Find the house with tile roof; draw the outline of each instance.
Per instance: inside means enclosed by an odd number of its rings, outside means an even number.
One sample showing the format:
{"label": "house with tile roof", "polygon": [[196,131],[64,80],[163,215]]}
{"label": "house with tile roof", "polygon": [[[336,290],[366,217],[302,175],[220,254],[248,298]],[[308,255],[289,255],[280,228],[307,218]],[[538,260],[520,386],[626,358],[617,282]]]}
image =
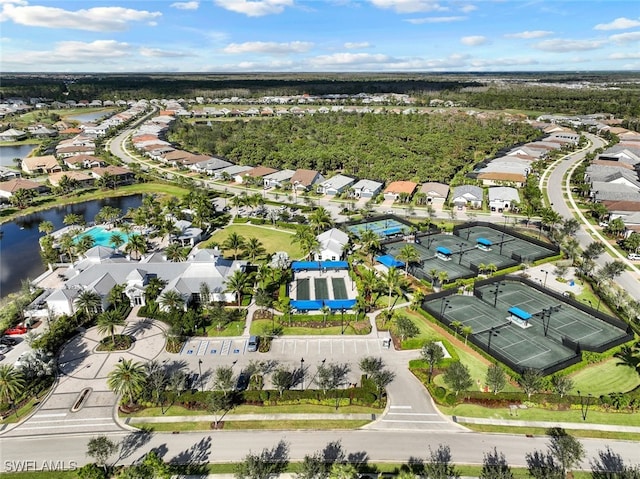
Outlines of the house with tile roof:
{"label": "house with tile roof", "polygon": [[452,198],[451,202],[455,205],[460,207],[465,206],[470,206],[474,208],[482,208],[483,200],[483,188],[473,185],[462,185],[454,188],[452,194]]}
{"label": "house with tile roof", "polygon": [[99,167],[90,169],[90,174],[96,179],[102,178],[106,176],[111,176],[115,182],[119,185],[128,184],[132,183],[135,179],[135,175],[130,169],[118,166],[113,165],[109,165],[105,167]]}
{"label": "house with tile roof", "polygon": [[33,190],[39,193],[45,193],[50,189],[41,183],[26,179],[20,178],[9,179],[9,180],[0,182],[0,197],[8,199],[12,197],[17,191],[25,189],[26,190]]}
{"label": "house with tile roof", "polygon": [[62,171],[62,168],[54,155],[47,155],[45,156],[40,156],[28,157],[23,159],[21,165],[23,171],[29,174],[39,174],[52,173],[58,171]]}
{"label": "house with tile roof", "polygon": [[362,198],[372,198],[376,196],[382,189],[383,183],[372,180],[362,179],[357,182],[351,186],[351,196],[359,199]]}
{"label": "house with tile roof", "polygon": [[394,181],[387,186],[384,191],[384,196],[385,200],[392,200],[396,201],[404,197],[407,199],[411,198],[417,187],[417,183],[410,181]]}
{"label": "house with tile roof", "polygon": [[512,210],[513,206],[520,203],[520,197],[517,189],[511,187],[498,186],[494,187],[488,188],[488,194],[490,211],[495,211],[500,212]]}
{"label": "house with tile roof", "polygon": [[91,175],[81,171],[73,170],[67,171],[61,171],[52,173],[48,175],[48,180],[51,185],[55,187],[60,185],[61,180],[65,177],[76,182],[80,186],[84,187],[93,185],[95,182],[95,178]]}
{"label": "house with tile roof", "polygon": [[236,183],[242,184],[246,182],[254,182],[269,175],[276,173],[278,170],[270,167],[262,166],[252,167],[247,170],[241,171],[232,176]]}
{"label": "house with tile roof", "polygon": [[214,179],[221,179],[230,180],[234,178],[235,176],[243,173],[253,169],[253,166],[243,165],[233,165],[214,171],[213,174]]}
{"label": "house with tile roof", "polygon": [[105,161],[95,156],[91,155],[78,155],[65,158],[62,161],[63,165],[71,169],[85,169],[104,166],[106,165]]}
{"label": "house with tile roof", "polygon": [[425,195],[425,200],[426,204],[443,204],[446,200],[449,194],[449,185],[437,182],[427,182],[422,185],[419,191],[420,193]]}
{"label": "house with tile roof", "polygon": [[19,141],[27,138],[27,133],[24,131],[11,128],[0,133],[0,141],[4,141],[8,142],[13,141]]}
{"label": "house with tile roof", "polygon": [[298,191],[304,192],[308,191],[316,184],[324,181],[324,176],[315,170],[303,169],[298,169],[291,178],[290,181],[292,188]]}
{"label": "house with tile roof", "polygon": [[0,166],[0,182],[5,181],[12,179],[21,178],[21,174],[19,171],[9,168],[2,166]]}
{"label": "house with tile roof", "polygon": [[316,192],[320,194],[332,196],[338,195],[347,190],[349,186],[355,182],[355,179],[344,175],[339,174],[323,181],[316,186]]}

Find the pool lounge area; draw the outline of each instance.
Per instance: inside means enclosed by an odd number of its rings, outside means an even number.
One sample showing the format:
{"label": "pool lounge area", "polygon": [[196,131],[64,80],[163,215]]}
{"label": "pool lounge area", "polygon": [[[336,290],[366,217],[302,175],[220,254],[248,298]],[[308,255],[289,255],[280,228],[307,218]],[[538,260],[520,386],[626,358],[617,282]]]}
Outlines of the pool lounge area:
{"label": "pool lounge area", "polygon": [[88,236],[94,239],[94,246],[100,246],[113,247],[110,242],[113,235],[116,234],[120,235],[125,245],[131,236],[117,229],[108,230],[100,226],[94,226],[74,237],[74,241],[77,243],[83,237]]}

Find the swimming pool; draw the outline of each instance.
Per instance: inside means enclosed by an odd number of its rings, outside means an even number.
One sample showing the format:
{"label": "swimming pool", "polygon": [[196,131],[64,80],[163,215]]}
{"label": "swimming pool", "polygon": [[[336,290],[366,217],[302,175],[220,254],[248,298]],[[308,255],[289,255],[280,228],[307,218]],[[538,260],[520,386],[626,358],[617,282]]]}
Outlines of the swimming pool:
{"label": "swimming pool", "polygon": [[104,246],[111,247],[112,245],[110,242],[112,235],[116,233],[120,235],[124,242],[123,244],[127,243],[129,239],[129,235],[117,229],[107,230],[100,226],[95,226],[78,235],[74,238],[77,243],[82,237],[89,236],[93,238],[94,242],[94,246]]}

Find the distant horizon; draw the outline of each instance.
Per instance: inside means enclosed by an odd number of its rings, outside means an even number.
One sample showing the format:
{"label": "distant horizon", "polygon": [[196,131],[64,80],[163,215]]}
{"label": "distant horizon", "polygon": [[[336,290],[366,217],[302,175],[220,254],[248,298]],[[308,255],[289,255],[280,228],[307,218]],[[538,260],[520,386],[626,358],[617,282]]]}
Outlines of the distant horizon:
{"label": "distant horizon", "polygon": [[0,0],[1,45],[0,70],[4,73],[28,73],[33,70],[62,74],[153,73],[247,74],[332,72],[433,73],[625,72],[640,72],[640,17],[636,0],[538,0],[534,2],[487,0],[111,0],[81,3],[76,0]]}

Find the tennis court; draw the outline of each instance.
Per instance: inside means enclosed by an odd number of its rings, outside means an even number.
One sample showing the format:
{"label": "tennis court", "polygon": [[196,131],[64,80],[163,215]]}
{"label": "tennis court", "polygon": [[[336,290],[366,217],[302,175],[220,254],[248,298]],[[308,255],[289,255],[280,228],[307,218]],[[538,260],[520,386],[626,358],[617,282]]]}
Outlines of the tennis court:
{"label": "tennis court", "polygon": [[345,280],[342,278],[333,277],[331,278],[333,293],[333,298],[338,300],[345,299],[349,299],[346,287]]}
{"label": "tennis court", "polygon": [[348,231],[359,237],[361,233],[368,230],[372,231],[382,238],[386,238],[391,236],[405,234],[409,232],[409,226],[393,218],[388,219],[374,220],[372,221],[355,224],[347,226]]}
{"label": "tennis court", "polygon": [[[518,372],[531,367],[552,373],[580,360],[577,344],[581,350],[602,351],[627,340],[628,334],[622,327],[603,320],[564,301],[537,289],[524,281],[504,279],[477,287],[473,296],[452,294],[426,301],[423,307],[448,325],[458,323],[463,327],[470,327],[472,331],[468,339]],[[528,319],[522,320],[517,314],[522,314]]]}
{"label": "tennis court", "polygon": [[510,234],[508,229],[505,233],[486,225],[463,225],[455,230],[455,235],[468,241],[475,243],[481,238],[488,240],[492,243],[492,252],[510,258],[514,255],[521,262],[525,261],[529,262],[553,255],[555,252],[551,249],[525,240]]}
{"label": "tennis court", "polygon": [[314,295],[316,300],[321,299],[331,299],[328,293],[327,280],[326,278],[314,278],[314,290],[315,294]]}
{"label": "tennis court", "polygon": [[310,285],[309,278],[304,278],[302,279],[296,279],[296,300],[310,300]]}

